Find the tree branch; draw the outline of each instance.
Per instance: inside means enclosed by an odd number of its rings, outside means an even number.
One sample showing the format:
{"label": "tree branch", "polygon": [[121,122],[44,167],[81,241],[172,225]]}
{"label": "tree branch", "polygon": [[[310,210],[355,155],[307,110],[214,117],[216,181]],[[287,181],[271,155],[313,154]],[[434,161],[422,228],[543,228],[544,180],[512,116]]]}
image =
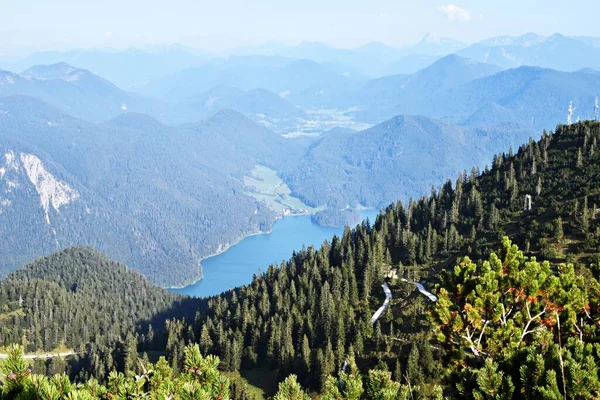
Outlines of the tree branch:
{"label": "tree branch", "polygon": [[526,302],[526,308],[529,319],[527,323],[524,328],[523,332],[519,341],[519,345],[520,344],[524,337],[529,334],[539,330],[544,329],[542,328],[528,330],[532,322],[533,322],[540,317],[546,312],[546,306],[544,306],[544,308],[541,312],[537,314],[532,317],[531,314],[529,307],[529,302]]}

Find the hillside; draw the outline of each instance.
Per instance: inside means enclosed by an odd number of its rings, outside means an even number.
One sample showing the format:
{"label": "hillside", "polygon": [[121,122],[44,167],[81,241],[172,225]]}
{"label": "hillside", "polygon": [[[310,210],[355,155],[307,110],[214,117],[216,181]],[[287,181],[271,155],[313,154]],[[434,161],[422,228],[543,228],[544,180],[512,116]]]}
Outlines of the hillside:
{"label": "hillside", "polygon": [[0,188],[2,219],[0,251],[3,255],[0,265],[3,274],[35,258],[69,245],[90,245],[142,272],[154,282],[165,286],[182,284],[200,278],[199,260],[250,234],[269,229],[275,215],[266,205],[244,194],[243,177],[259,163],[267,165],[290,155],[280,146],[284,139],[236,112],[222,112],[202,123],[168,127],[147,117],[133,114],[123,116],[106,124],[93,124],[72,118],[34,99],[22,97],[0,99]]}
{"label": "hillside", "polygon": [[128,269],[125,265],[112,261],[90,248],[76,247],[60,251],[26,265],[0,281],[0,321],[1,346],[5,348],[12,344],[22,344],[26,351],[52,351],[62,348],[71,349],[77,362],[73,375],[81,368],[85,368],[85,375],[103,377],[106,369],[124,368],[127,362],[117,349],[121,346],[131,346],[142,332],[147,332],[151,323],[154,331],[152,338],[140,339],[141,345],[149,349],[163,347],[165,320],[172,317],[183,317],[189,313],[189,300],[158,288],[139,273]]}
{"label": "hillside", "polygon": [[[404,113],[428,115],[422,106],[429,102],[441,93],[471,81],[489,76],[499,72],[501,68],[488,64],[481,63],[452,54],[439,59],[426,67],[410,75],[393,75],[373,80],[357,91],[349,98],[341,100],[345,106],[349,107],[358,105],[362,108],[371,109],[379,114],[368,120],[375,121],[383,115],[393,107],[402,107]],[[369,111],[362,111],[357,114],[364,118],[369,118]]]}
{"label": "hillside", "polygon": [[[597,280],[597,253],[600,228],[595,206],[600,203],[597,141],[600,137],[600,123],[587,122],[568,126],[559,126],[556,132],[520,148],[517,153],[499,154],[480,176],[475,168],[471,174],[460,174],[454,186],[450,180],[431,195],[406,204],[397,203],[387,208],[374,223],[365,223],[317,249],[309,248],[295,254],[278,268],[271,267],[249,285],[209,300],[197,316],[194,336],[186,339],[199,341],[202,351],[220,354],[225,369],[251,371],[260,366],[281,378],[295,372],[303,384],[322,390],[325,386],[324,376],[339,370],[349,352],[356,354],[358,364],[363,370],[377,366],[389,369],[404,383],[424,385],[423,396],[433,395],[436,383],[448,384],[449,395],[456,395],[461,386],[440,368],[440,360],[455,356],[477,369],[477,360],[458,352],[443,353],[430,334],[435,326],[424,317],[428,302],[412,285],[393,278],[390,282],[394,299],[380,323],[371,328],[369,318],[382,301],[381,283],[392,265],[400,278],[427,279],[429,287],[444,276],[441,272],[456,265],[457,257],[466,255],[475,261],[488,259],[490,253],[500,248],[499,256],[520,262],[512,265],[519,269],[548,267],[528,262],[500,238],[507,235],[528,255],[557,264],[565,261],[574,263],[577,273]],[[512,375],[514,384],[522,385],[501,356],[496,359],[505,375]],[[537,341],[528,339],[512,345],[529,352]],[[585,340],[596,341],[593,324],[586,322]],[[526,315],[525,305],[520,302],[522,313],[513,317],[523,333],[527,330],[519,316]],[[572,324],[577,319],[561,315],[566,329],[576,331]],[[532,195],[532,209],[523,210],[526,193]],[[168,348],[169,354],[179,353],[185,340]],[[597,303],[592,304],[591,318],[598,319]],[[169,334],[182,338],[183,328],[177,328]],[[442,280],[449,290],[453,281]],[[477,385],[469,380],[466,385]]]}
{"label": "hillside", "polygon": [[[547,129],[554,124],[557,116],[566,116],[569,101],[573,101],[576,111],[576,116],[586,119],[593,117],[594,98],[600,90],[600,73],[592,70],[586,70],[570,73],[534,67],[523,67],[519,68],[503,71],[489,77],[474,81],[447,91],[432,102],[432,115],[455,122],[469,119],[475,109],[477,113],[485,113],[487,109],[497,105],[511,111],[512,122],[540,129]],[[505,119],[498,121],[493,118],[495,113],[491,113],[488,122],[509,122]]]}
{"label": "hillside", "polygon": [[403,89],[413,94],[421,92],[430,94],[452,88],[474,80],[492,75],[500,71],[502,69],[494,65],[481,63],[452,54],[444,57],[425,68],[410,76],[410,78],[403,82]]}
{"label": "hillside", "polygon": [[184,102],[185,106],[194,108],[199,115],[198,110],[202,110],[205,115],[211,115],[220,110],[230,109],[238,111],[250,117],[276,120],[283,119],[306,118],[306,113],[300,109],[292,105],[283,98],[273,92],[263,89],[254,89],[246,91],[232,87],[218,86],[201,95],[195,96],[188,99]]}
{"label": "hillside", "polygon": [[581,120],[592,117],[595,94],[600,92],[600,74],[591,68],[573,72],[562,72],[557,70],[526,66],[500,71],[495,67],[452,55],[444,58],[429,67],[412,75],[406,76],[401,75],[386,77],[371,81],[361,89],[336,99],[337,105],[344,107],[355,107],[354,117],[358,120],[376,123],[400,114],[421,115],[454,123],[471,125],[476,120],[475,126],[492,126],[503,123],[517,124],[534,131],[553,128],[557,118],[566,114],[569,101],[573,101]]}
{"label": "hillside", "polygon": [[146,99],[122,90],[110,82],[86,70],[73,67],[61,61],[61,63],[49,65],[37,65],[30,68],[19,75],[5,71],[0,71],[0,76],[4,76],[3,83],[0,87],[0,97],[15,95],[23,95],[35,97],[75,117],[97,122],[101,122],[127,111],[133,111],[157,114],[163,113],[166,106],[157,101]]}
{"label": "hillside", "polygon": [[[5,313],[19,321],[23,312],[32,312],[34,329],[54,321],[42,317],[52,303],[51,295],[31,311],[26,307],[35,302],[14,289],[22,285],[36,293],[42,286],[58,293],[67,310],[72,298],[99,290],[106,291],[95,304],[103,305],[103,299],[123,299],[125,322],[140,306],[150,312],[178,318],[172,311],[197,312],[194,321],[180,319],[166,324],[166,336],[158,342],[147,342],[156,333],[142,323],[136,346],[138,350],[160,347],[170,359],[172,367],[186,369],[190,354],[189,342],[199,343],[194,352],[219,355],[219,369],[240,372],[231,388],[244,392],[244,378],[259,386],[297,374],[297,381],[312,392],[343,399],[377,397],[377,386],[406,400],[417,393],[425,398],[471,398],[471,393],[505,392],[505,398],[535,398],[540,390],[554,390],[570,398],[574,392],[587,399],[600,392],[600,384],[594,374],[600,361],[592,349],[597,340],[596,322],[600,314],[598,255],[600,224],[596,210],[600,200],[598,146],[600,122],[584,122],[543,133],[541,140],[498,155],[481,174],[475,168],[418,200],[390,205],[374,222],[366,222],[317,248],[305,248],[277,267],[271,266],[249,285],[206,300],[197,300],[162,312],[149,304],[173,304],[161,299],[161,290],[151,288],[145,279],[85,248],[70,249],[30,264],[0,284]],[[134,340],[130,335],[107,367],[121,369],[130,367]],[[373,327],[370,318],[383,302],[382,282],[387,282],[392,297],[387,309]],[[438,300],[432,304],[416,290],[413,279],[434,287]],[[369,385],[352,397],[347,393],[343,381]],[[291,390],[301,390],[293,377],[280,386],[280,396]],[[85,369],[103,376],[105,354],[94,368]],[[531,196],[531,209],[524,207],[526,194]],[[547,379],[536,377],[536,371],[548,372]],[[105,318],[101,307],[91,317]],[[153,315],[139,314],[142,322]],[[346,373],[338,372],[347,361]],[[276,394],[272,386],[266,394]],[[238,392],[233,398],[245,398]]]}
{"label": "hillside", "polygon": [[151,81],[138,90],[141,94],[157,98],[183,101],[191,97],[198,96],[217,86],[229,86],[244,90],[257,89],[265,89],[278,94],[285,93],[291,98],[296,97],[304,100],[309,99],[315,106],[321,98],[348,90],[350,88],[357,88],[364,81],[350,77],[347,77],[316,62],[308,60],[293,60],[283,65],[268,65],[251,63],[229,64],[209,63],[201,67],[191,68]]}
{"label": "hillside", "polygon": [[516,126],[499,126],[488,129],[472,129],[454,125],[424,117],[398,116],[367,130],[352,134],[343,133],[327,135],[312,145],[306,154],[298,161],[282,170],[282,176],[294,193],[310,205],[327,204],[331,207],[343,208],[347,205],[377,207],[399,199],[407,199],[429,191],[432,185],[439,185],[449,176],[455,175],[467,165],[484,165],[494,153],[495,149],[516,145],[528,139],[529,131]]}

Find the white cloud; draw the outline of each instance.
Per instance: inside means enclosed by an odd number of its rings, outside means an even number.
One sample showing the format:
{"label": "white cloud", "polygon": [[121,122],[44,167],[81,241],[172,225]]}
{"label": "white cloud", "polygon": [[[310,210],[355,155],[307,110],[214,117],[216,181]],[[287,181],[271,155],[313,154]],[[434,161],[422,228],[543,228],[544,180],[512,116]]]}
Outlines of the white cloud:
{"label": "white cloud", "polygon": [[471,20],[471,15],[469,11],[453,4],[449,4],[436,7],[438,11],[446,15],[449,20],[454,21],[466,22]]}
{"label": "white cloud", "polygon": [[112,32],[108,31],[104,33],[104,36],[108,38],[112,36]]}

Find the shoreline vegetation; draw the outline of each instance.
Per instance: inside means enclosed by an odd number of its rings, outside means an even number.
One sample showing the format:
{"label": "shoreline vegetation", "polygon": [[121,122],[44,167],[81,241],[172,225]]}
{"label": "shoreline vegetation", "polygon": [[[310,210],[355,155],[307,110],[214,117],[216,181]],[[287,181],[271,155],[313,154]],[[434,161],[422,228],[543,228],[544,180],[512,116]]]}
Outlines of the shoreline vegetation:
{"label": "shoreline vegetation", "polygon": [[198,263],[200,272],[200,277],[194,279],[191,283],[187,283],[180,286],[163,287],[163,289],[168,290],[179,290],[189,286],[195,285],[203,279],[203,275],[202,262],[206,260],[220,255],[224,253],[242,241],[248,238],[255,236],[272,233],[272,225],[279,220],[285,217],[297,217],[299,216],[314,215],[309,212],[300,212],[302,213],[279,214],[276,216],[271,225],[271,229],[264,231],[260,231],[245,235],[234,241],[230,244],[221,247],[221,249],[207,256],[200,258]]}
{"label": "shoreline vegetation", "polygon": [[[304,212],[281,214],[277,214],[269,230],[255,232],[241,237],[229,244],[221,247],[221,249],[211,254],[201,258],[198,263],[200,272],[200,277],[195,279],[189,283],[178,286],[164,287],[162,288],[166,290],[179,290],[196,284],[201,281],[204,277],[203,275],[202,262],[214,257],[221,255],[244,240],[251,237],[266,234],[272,233],[272,227],[277,221],[287,217],[311,216],[311,222],[324,227],[333,227],[326,225],[320,224],[314,220],[315,213],[304,211]],[[350,210],[357,213],[360,219],[351,224],[343,225],[354,226],[362,222],[364,218],[360,215],[360,211],[371,210],[374,208],[363,207],[359,207],[361,208],[340,210],[341,211],[346,211]],[[340,226],[332,226],[336,228]]]}
{"label": "shoreline vegetation", "polygon": [[328,227],[336,227],[353,226],[361,222],[361,216],[359,210],[349,208],[340,210],[328,208],[325,210],[312,214],[311,221],[321,226]]}
{"label": "shoreline vegetation", "polygon": [[291,195],[291,190],[283,180],[277,176],[277,171],[262,165],[257,165],[244,179],[244,183],[249,190],[246,194],[258,200],[263,201],[274,211],[276,215],[271,224],[271,229],[264,231],[260,230],[240,237],[228,244],[222,245],[220,249],[206,256],[200,258],[198,262],[199,277],[195,277],[181,285],[162,287],[166,290],[180,290],[198,283],[204,278],[203,274],[202,261],[221,255],[242,241],[253,236],[272,233],[272,226],[279,220],[285,217],[292,217],[310,215],[313,223],[325,227],[335,227],[354,226],[362,221],[360,211],[372,209],[367,207],[346,208],[341,210],[327,208],[323,205],[319,207],[310,207],[297,198]]}

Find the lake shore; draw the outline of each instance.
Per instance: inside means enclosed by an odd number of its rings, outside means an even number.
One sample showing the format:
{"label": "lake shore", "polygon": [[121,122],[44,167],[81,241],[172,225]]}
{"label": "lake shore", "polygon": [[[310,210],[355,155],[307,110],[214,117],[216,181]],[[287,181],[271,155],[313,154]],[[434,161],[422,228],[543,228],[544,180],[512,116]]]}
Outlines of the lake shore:
{"label": "lake shore", "polygon": [[[168,289],[174,292],[199,297],[209,297],[214,294],[251,283],[254,273],[260,269],[265,268],[277,261],[286,260],[304,245],[314,245],[318,246],[335,235],[343,235],[343,228],[325,227],[312,222],[310,212],[293,214],[277,215],[270,230],[259,231],[244,236],[208,256],[202,258],[199,263],[203,270],[203,277],[187,285]],[[361,210],[361,222],[367,218],[373,220],[376,214],[375,210],[369,211]],[[290,216],[304,217],[300,223],[293,222],[297,218],[283,218]],[[256,239],[263,236],[267,239]]]}
{"label": "lake shore", "polygon": [[248,238],[259,235],[268,234],[272,232],[272,227],[274,223],[283,218],[288,217],[292,217],[308,215],[314,215],[310,212],[300,212],[296,213],[285,214],[281,213],[277,214],[271,225],[271,229],[264,231],[260,231],[248,234],[241,237],[233,241],[232,243],[222,247],[221,249],[215,252],[203,257],[199,259],[198,265],[200,272],[200,277],[193,280],[180,286],[175,286],[163,287],[163,289],[168,290],[176,290],[185,288],[185,287],[193,285],[199,282],[203,279],[203,271],[202,262],[214,257],[218,256],[229,250],[232,247],[238,244],[242,241]]}
{"label": "lake shore", "polygon": [[[260,231],[243,236],[233,242],[232,243],[222,247],[221,249],[215,252],[201,258],[198,262],[200,273],[200,277],[193,280],[180,286],[163,287],[163,289],[168,290],[175,290],[182,289],[186,287],[194,285],[201,281],[204,277],[203,272],[202,262],[214,257],[218,256],[224,253],[234,246],[238,244],[242,241],[248,238],[259,235],[271,233],[272,232],[272,228],[267,231]],[[274,219],[273,223],[274,223],[282,217]]]}

